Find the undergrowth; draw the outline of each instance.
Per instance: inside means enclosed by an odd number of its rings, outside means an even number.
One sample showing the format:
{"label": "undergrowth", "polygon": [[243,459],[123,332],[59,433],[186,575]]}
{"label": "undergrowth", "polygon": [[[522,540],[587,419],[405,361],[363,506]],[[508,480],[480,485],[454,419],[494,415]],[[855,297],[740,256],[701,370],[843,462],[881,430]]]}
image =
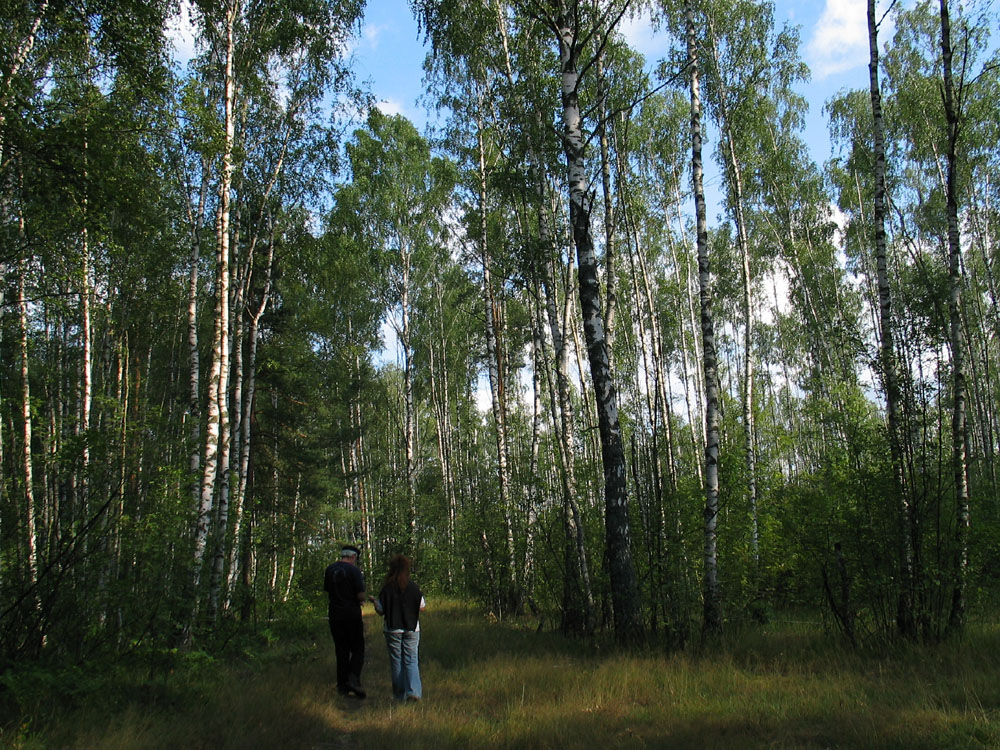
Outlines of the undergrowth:
{"label": "undergrowth", "polygon": [[399,705],[390,700],[385,650],[375,617],[367,616],[368,651],[364,677],[370,695],[364,702],[336,695],[333,647],[322,616],[229,639],[220,651],[135,651],[121,661],[56,668],[37,666],[0,676],[0,745],[25,750],[40,748],[307,748],[539,748],[645,747],[750,748],[1000,748],[1000,627],[977,623],[962,640],[927,646],[902,646],[873,653],[851,651],[815,626],[791,623],[744,628],[709,646],[669,654],[653,640],[640,648],[626,649],[534,631],[528,623],[488,621],[462,605],[432,607],[422,616],[421,665],[425,699],[416,705]]}

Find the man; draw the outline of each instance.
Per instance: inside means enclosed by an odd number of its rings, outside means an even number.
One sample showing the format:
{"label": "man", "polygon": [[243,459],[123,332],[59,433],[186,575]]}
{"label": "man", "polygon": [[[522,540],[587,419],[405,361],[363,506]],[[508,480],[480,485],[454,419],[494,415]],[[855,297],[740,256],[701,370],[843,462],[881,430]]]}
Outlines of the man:
{"label": "man", "polygon": [[324,589],[329,593],[329,626],[335,646],[337,665],[337,690],[342,695],[352,694],[358,698],[365,698],[366,694],[359,681],[364,659],[364,633],[361,606],[365,600],[374,601],[374,597],[366,595],[364,576],[358,565],[359,549],[351,544],[342,547],[340,560],[330,565],[325,572]]}

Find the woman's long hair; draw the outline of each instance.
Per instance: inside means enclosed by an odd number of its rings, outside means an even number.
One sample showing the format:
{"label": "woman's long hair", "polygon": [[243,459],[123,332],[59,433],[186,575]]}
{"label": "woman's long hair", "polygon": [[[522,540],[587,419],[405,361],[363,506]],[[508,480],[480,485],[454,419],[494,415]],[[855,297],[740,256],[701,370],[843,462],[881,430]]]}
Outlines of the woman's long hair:
{"label": "woman's long hair", "polygon": [[410,580],[411,562],[409,558],[402,554],[396,554],[390,558],[388,565],[388,573],[385,580],[385,585],[393,584],[401,592],[405,590]]}

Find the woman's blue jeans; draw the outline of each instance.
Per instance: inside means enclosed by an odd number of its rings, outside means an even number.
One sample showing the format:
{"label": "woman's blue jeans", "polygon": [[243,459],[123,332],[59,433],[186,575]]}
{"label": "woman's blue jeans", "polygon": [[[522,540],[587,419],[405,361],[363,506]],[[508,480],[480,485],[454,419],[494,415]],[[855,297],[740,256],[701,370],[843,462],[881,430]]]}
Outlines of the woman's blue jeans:
{"label": "woman's blue jeans", "polygon": [[418,654],[420,632],[416,631],[407,631],[399,633],[384,632],[389,655],[393,696],[399,700],[405,700],[411,698],[420,699],[422,695],[422,687],[419,673]]}

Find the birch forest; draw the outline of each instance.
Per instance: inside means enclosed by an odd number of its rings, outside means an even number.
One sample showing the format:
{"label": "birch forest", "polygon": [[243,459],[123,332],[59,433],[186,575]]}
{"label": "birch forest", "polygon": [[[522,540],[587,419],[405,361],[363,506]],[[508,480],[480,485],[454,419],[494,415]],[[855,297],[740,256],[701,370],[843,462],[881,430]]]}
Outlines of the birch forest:
{"label": "birch forest", "polygon": [[[322,573],[344,543],[357,543],[372,582],[395,551],[411,554],[423,589],[473,602],[497,618],[530,617],[542,629],[680,648],[746,624],[787,616],[818,622],[848,646],[900,640],[935,643],[996,612],[1000,590],[1000,62],[995,39],[998,7],[987,0],[868,1],[869,74],[827,102],[805,101],[796,86],[809,76],[798,28],[777,24],[772,4],[758,0],[409,0],[427,49],[424,101],[440,118],[427,132],[379,109],[351,63],[365,2],[357,0],[1,0],[0,30],[0,666],[53,653],[79,658],[144,646],[181,647],[323,604]],[[621,25],[639,15],[673,40],[663,60],[647,60],[627,44]],[[174,62],[166,29],[182,15],[194,25],[199,51],[188,64]],[[824,112],[830,157],[819,164],[802,140],[806,111]]]}

